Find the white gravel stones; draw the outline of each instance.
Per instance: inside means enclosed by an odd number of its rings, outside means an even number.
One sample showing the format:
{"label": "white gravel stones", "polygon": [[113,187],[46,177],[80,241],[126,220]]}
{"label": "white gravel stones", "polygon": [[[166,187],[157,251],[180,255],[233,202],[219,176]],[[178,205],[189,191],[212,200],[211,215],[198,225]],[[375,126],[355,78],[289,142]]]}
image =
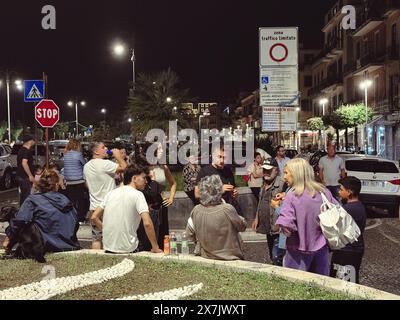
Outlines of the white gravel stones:
{"label": "white gravel stones", "polygon": [[177,300],[181,298],[189,296],[194,294],[201,290],[203,286],[203,282],[195,285],[191,285],[161,292],[151,293],[147,294],[124,297],[116,299],[114,300]]}
{"label": "white gravel stones", "polygon": [[135,266],[134,262],[129,259],[125,259],[115,266],[88,273],[75,276],[71,276],[46,280],[4,290],[0,291],[0,300],[45,300],[57,295],[62,294],[75,289],[108,281],[109,280],[123,276],[133,270]]}

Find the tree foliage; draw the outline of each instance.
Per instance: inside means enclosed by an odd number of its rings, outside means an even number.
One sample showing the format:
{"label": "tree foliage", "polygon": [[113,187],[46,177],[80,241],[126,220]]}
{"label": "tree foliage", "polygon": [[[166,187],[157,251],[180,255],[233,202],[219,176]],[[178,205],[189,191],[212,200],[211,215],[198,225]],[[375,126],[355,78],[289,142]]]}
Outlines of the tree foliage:
{"label": "tree foliage", "polygon": [[[367,115],[365,106],[362,104],[358,104],[356,105],[344,105],[337,109],[336,113],[340,118],[344,128],[355,127],[365,124],[366,119],[366,115]],[[372,121],[373,111],[369,106],[367,109],[368,115],[368,121]]]}
{"label": "tree foliage", "polygon": [[314,117],[316,118],[311,118],[307,120],[307,126],[308,130],[315,131],[324,130],[325,128],[325,126],[322,120],[322,118],[318,117]]}
{"label": "tree foliage", "polygon": [[[135,133],[144,134],[148,131],[154,128],[158,128],[167,131],[169,122],[178,119],[178,125],[185,128],[188,124],[188,116],[179,110],[181,105],[190,101],[188,88],[183,90],[178,88],[179,80],[177,74],[170,69],[154,75],[144,74],[139,74],[135,87],[135,93],[128,98],[128,105],[127,107],[128,117],[132,118],[132,126]],[[171,99],[169,102],[167,98]]]}

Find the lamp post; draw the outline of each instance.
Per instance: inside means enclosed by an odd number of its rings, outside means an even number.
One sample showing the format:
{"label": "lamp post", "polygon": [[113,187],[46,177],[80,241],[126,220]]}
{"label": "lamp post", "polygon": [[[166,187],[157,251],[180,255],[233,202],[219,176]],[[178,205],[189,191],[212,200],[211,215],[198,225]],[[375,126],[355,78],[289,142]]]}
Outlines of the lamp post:
{"label": "lamp post", "polygon": [[[73,107],[75,104],[76,121],[76,138],[79,134],[79,126],[78,109],[78,102],[76,101],[70,101],[66,104],[70,107]],[[86,102],[85,101],[81,101],[79,104],[82,106],[86,106]]]}
{"label": "lamp post", "polygon": [[104,130],[104,134],[106,130],[106,114],[107,110],[104,108],[102,108],[101,111],[102,115],[103,113],[104,119],[103,117],[104,121],[104,128],[103,126]]}
{"label": "lamp post", "polygon": [[[8,130],[7,128],[8,134],[8,140],[10,144],[11,142],[11,121],[10,102],[10,78],[8,70],[6,72],[6,84],[7,104],[7,110],[8,116],[7,114],[8,126]],[[17,89],[20,91],[24,90],[23,89],[22,81],[20,80],[15,80],[15,84]],[[0,84],[1,86],[1,82],[0,80]]]}
{"label": "lamp post", "polygon": [[[294,131],[294,147],[295,145],[296,149],[300,149],[300,143],[297,139],[297,133],[299,118],[299,113],[301,110],[300,106],[295,108],[296,114],[296,131]],[[300,136],[300,132],[298,135],[300,141],[301,134]]]}
{"label": "lamp post", "polygon": [[[322,107],[323,112],[322,113],[323,116],[325,116],[325,107],[328,102],[328,99],[326,98],[321,98],[319,102]],[[322,135],[323,135],[322,139],[324,144],[324,148],[326,148],[326,138],[324,130],[322,130]]]}
{"label": "lamp post", "polygon": [[[115,55],[117,56],[121,56],[125,55],[126,50],[126,46],[125,45],[121,43],[118,43],[114,45],[113,50]],[[133,78],[132,94],[133,94],[135,90],[135,53],[133,47],[131,50],[131,59],[130,59],[132,62],[132,80]]]}
{"label": "lamp post", "polygon": [[364,132],[365,136],[365,154],[368,155],[368,111],[368,89],[372,84],[372,80],[366,79],[360,83],[360,89],[364,90],[365,98],[365,109],[366,115]]}

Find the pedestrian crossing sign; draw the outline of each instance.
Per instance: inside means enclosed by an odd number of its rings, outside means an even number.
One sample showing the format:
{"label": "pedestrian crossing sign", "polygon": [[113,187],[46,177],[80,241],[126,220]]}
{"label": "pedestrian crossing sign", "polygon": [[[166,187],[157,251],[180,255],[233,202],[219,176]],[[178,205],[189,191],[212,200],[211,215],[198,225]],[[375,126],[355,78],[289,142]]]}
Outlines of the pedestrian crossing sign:
{"label": "pedestrian crossing sign", "polygon": [[44,99],[44,80],[27,80],[25,81],[24,90],[24,101],[27,102],[39,102]]}

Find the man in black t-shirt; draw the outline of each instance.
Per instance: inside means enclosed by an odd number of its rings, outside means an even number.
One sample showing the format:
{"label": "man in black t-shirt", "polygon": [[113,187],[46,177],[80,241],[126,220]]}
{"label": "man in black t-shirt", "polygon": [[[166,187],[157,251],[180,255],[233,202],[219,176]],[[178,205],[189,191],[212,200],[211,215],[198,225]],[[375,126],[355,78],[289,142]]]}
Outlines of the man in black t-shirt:
{"label": "man in black t-shirt", "polygon": [[236,187],[234,176],[232,171],[230,167],[225,166],[225,152],[223,148],[217,148],[213,153],[213,164],[203,167],[200,171],[197,176],[195,191],[195,195],[198,200],[200,197],[200,193],[198,185],[201,179],[207,176],[216,175],[220,176],[221,180],[222,180],[224,193],[223,198],[225,202],[236,206],[236,200],[238,196],[238,192],[235,187]]}
{"label": "man in black t-shirt", "polygon": [[35,180],[33,172],[33,157],[31,149],[35,145],[35,141],[33,137],[29,135],[23,136],[23,145],[19,151],[17,157],[17,165],[16,180],[18,184],[19,188],[20,196],[20,206],[31,193],[32,184],[35,183]]}
{"label": "man in black t-shirt", "polygon": [[331,266],[331,276],[352,282],[359,283],[359,272],[364,252],[364,244],[363,235],[366,224],[366,213],[364,205],[359,200],[359,196],[361,189],[361,181],[355,177],[350,176],[339,180],[340,187],[339,192],[343,204],[343,208],[351,215],[361,231],[361,234],[356,242],[349,244],[345,247],[339,250],[334,250],[332,255]]}

